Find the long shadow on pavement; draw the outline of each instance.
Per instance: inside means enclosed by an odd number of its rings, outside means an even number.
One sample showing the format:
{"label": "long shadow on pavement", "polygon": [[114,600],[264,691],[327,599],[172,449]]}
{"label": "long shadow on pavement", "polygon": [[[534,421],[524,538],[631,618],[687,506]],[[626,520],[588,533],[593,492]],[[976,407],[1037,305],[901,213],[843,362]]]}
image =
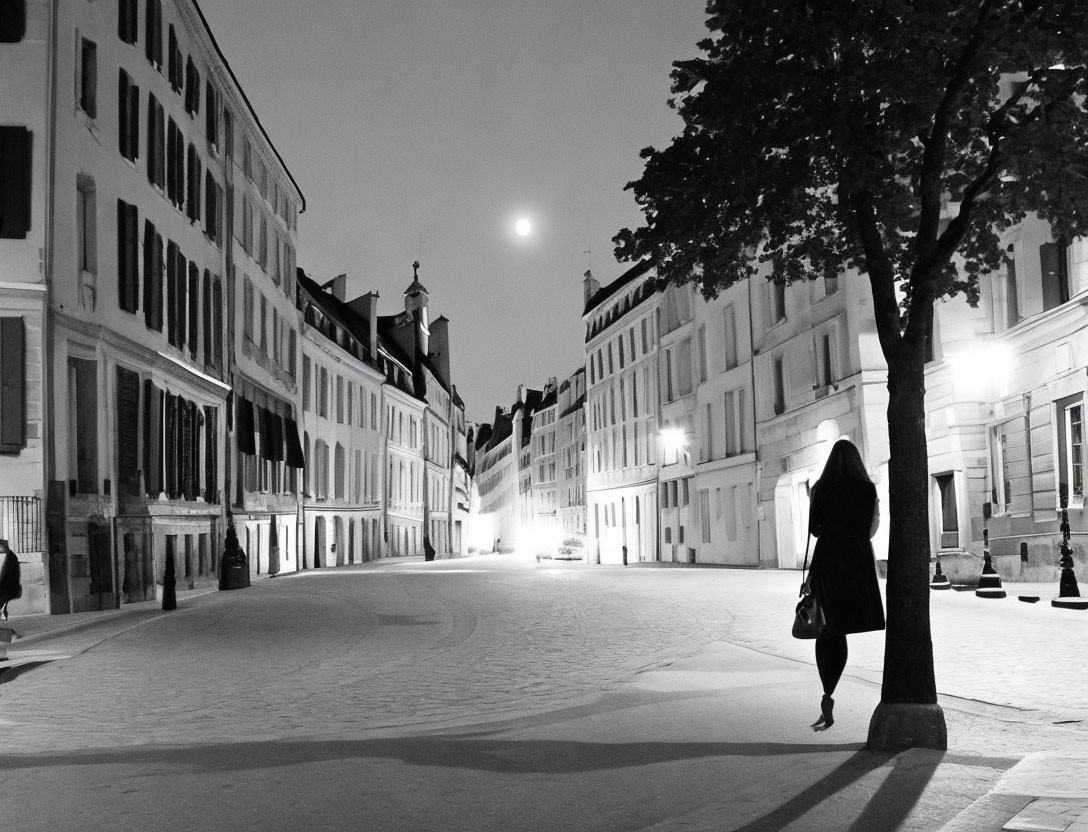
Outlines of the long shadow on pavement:
{"label": "long shadow on pavement", "polygon": [[847,828],[847,832],[878,832],[897,829],[921,797],[927,785],[945,757],[945,752],[927,752],[894,756],[860,750],[831,772],[771,812],[736,829],[732,832],[778,832],[793,823],[836,794],[843,792],[860,779],[894,760],[894,767],[868,802],[862,814]]}
{"label": "long shadow on pavement", "polygon": [[352,740],[303,739],[237,743],[207,746],[133,746],[81,752],[66,752],[0,757],[0,771],[65,766],[135,765],[144,768],[153,765],[183,767],[195,771],[235,771],[334,761],[384,758],[396,759],[410,765],[457,768],[509,773],[568,773],[615,769],[713,757],[765,757],[802,754],[822,755],[829,752],[859,750],[859,744],[824,744],[689,742],[602,743],[547,740],[512,740],[408,737]]}

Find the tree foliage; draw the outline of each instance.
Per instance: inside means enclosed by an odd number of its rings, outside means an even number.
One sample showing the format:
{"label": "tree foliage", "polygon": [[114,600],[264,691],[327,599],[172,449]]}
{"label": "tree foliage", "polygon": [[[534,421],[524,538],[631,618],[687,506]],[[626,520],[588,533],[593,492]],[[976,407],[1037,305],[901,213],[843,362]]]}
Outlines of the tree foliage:
{"label": "tree foliage", "polygon": [[707,26],[713,35],[699,44],[703,56],[674,64],[672,101],[686,126],[665,150],[644,149],[645,169],[641,179],[628,185],[645,215],[644,227],[622,230],[614,239],[618,259],[653,258],[661,278],[680,283],[697,280],[707,296],[756,272],[758,263],[771,263],[775,280],[790,282],[856,269],[870,275],[885,352],[909,332],[912,309],[932,308],[933,299],[963,293],[974,303],[980,275],[1000,265],[999,231],[1034,211],[1050,222],[1057,236],[1072,237],[1088,229],[1088,123],[1084,104],[1088,91],[1088,2],[1025,0],[709,0]]}

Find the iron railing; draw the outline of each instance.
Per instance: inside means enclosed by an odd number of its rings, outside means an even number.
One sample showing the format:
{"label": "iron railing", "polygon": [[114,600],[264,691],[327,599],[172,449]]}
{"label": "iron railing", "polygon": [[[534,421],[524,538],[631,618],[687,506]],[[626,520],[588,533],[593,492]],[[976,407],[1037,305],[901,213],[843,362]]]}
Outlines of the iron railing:
{"label": "iron railing", "polygon": [[33,496],[0,496],[0,538],[7,539],[10,550],[17,553],[42,551],[42,534],[41,499]]}

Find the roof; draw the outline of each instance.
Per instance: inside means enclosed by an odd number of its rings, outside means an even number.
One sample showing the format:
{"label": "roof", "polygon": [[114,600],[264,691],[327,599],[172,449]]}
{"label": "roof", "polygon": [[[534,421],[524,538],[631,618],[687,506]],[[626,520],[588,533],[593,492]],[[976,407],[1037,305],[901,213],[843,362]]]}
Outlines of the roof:
{"label": "roof", "polygon": [[[363,357],[365,361],[369,352],[369,329],[363,317],[333,295],[325,290],[305,273],[301,268],[296,268],[296,283],[324,313],[346,329],[360,344],[364,353]],[[370,363],[376,363],[377,356],[369,356]]]}
{"label": "roof", "polygon": [[585,394],[583,393],[574,403],[559,415],[559,419],[571,414],[582,408],[585,402]]}
{"label": "roof", "polygon": [[533,410],[534,413],[539,412],[556,405],[557,401],[557,391],[553,388],[548,394],[547,396],[544,396],[537,406]]}
{"label": "roof", "polygon": [[249,111],[250,115],[282,167],[302,201],[300,213],[306,212],[306,199],[299,186],[272,141],[257,115],[245,92],[230,66],[218,43],[198,2],[192,0],[192,4],[199,18],[212,45]]}
{"label": "roof", "polygon": [[601,288],[589,299],[584,308],[583,315],[587,314],[594,308],[602,303],[625,286],[652,269],[654,264],[649,260],[642,260],[611,283]]}

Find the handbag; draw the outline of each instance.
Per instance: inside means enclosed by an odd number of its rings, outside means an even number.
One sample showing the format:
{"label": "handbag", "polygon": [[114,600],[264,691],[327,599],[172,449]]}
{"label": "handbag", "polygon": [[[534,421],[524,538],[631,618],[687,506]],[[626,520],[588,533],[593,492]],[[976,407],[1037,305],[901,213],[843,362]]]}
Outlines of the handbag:
{"label": "handbag", "polygon": [[800,600],[796,605],[792,631],[793,637],[800,639],[811,639],[820,638],[831,634],[828,627],[825,613],[817,594],[813,590],[806,588],[805,577],[811,540],[810,535],[806,544],[806,550],[800,594]]}

